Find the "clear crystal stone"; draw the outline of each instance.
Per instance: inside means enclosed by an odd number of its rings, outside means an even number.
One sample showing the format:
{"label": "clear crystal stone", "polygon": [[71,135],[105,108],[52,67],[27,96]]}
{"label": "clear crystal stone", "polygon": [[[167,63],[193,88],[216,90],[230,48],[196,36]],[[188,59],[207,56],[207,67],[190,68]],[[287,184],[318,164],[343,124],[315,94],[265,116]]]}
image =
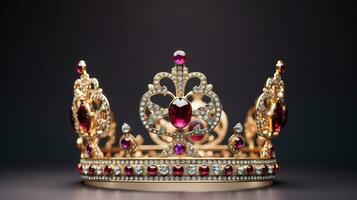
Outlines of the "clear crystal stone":
{"label": "clear crystal stone", "polygon": [[241,167],[238,168],[238,171],[237,171],[239,175],[244,175],[245,172],[245,168],[241,166]]}
{"label": "clear crystal stone", "polygon": [[131,129],[131,127],[126,123],[125,122],[122,126],[122,132],[125,133],[129,133]]}
{"label": "clear crystal stone", "polygon": [[242,133],[243,131],[243,127],[241,123],[237,123],[235,127],[234,126],[234,130],[238,133]]}
{"label": "clear crystal stone", "polygon": [[187,173],[190,175],[196,175],[197,173],[197,166],[193,165],[189,165],[187,168]]}
{"label": "clear crystal stone", "polygon": [[215,176],[216,175],[220,175],[222,171],[222,169],[220,165],[214,165],[213,167],[212,165],[212,170]]}
{"label": "clear crystal stone", "polygon": [[113,170],[115,175],[120,175],[121,171],[121,170],[119,166],[115,166]]}
{"label": "clear crystal stone", "polygon": [[143,173],[143,166],[139,165],[135,166],[134,170],[136,175],[142,175]]}
{"label": "clear crystal stone", "polygon": [[161,175],[167,175],[169,172],[169,167],[166,165],[163,165],[159,166],[159,171]]}

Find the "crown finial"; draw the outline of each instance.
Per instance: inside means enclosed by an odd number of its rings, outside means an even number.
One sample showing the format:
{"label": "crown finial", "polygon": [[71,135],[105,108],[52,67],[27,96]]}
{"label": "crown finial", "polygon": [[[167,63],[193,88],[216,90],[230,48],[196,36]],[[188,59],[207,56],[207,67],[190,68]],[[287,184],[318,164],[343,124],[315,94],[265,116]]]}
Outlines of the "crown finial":
{"label": "crown finial", "polygon": [[285,71],[285,66],[283,61],[282,60],[278,60],[276,64],[276,70],[281,74],[283,74]]}
{"label": "crown finial", "polygon": [[85,61],[84,60],[80,60],[76,68],[77,73],[81,75],[82,74],[85,72],[86,72],[86,66],[87,68]]}
{"label": "crown finial", "polygon": [[176,50],[178,51],[175,51],[172,58],[175,64],[178,65],[184,65],[186,62],[186,54],[185,52],[181,50]]}

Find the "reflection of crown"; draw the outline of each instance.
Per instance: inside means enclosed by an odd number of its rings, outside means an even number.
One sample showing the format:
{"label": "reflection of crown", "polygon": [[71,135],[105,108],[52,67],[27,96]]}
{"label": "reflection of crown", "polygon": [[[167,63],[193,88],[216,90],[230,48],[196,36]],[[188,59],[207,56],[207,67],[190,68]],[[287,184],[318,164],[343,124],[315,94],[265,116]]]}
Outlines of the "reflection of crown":
{"label": "reflection of crown", "polygon": [[[182,51],[176,51],[173,56],[175,66],[171,69],[171,73],[163,72],[156,74],[152,84],[148,84],[148,91],[142,96],[139,107],[140,118],[155,145],[144,145],[144,138],[140,135],[134,136],[129,125],[125,123],[122,126],[122,133],[118,142],[115,133],[116,124],[108,102],[96,78],[90,78],[84,61],[80,61],[77,67],[77,71],[80,75],[74,86],[74,97],[71,109],[71,116],[73,128],[79,135],[77,145],[81,152],[81,159],[77,169],[86,184],[99,187],[155,191],[218,191],[260,187],[270,185],[275,178],[278,169],[271,139],[280,133],[286,122],[287,112],[284,102],[284,82],[280,79],[285,67],[280,60],[276,65],[276,71],[273,77],[268,79],[262,93],[258,99],[255,106],[249,110],[243,126],[239,122],[233,129],[233,133],[224,146],[220,144],[225,138],[228,126],[227,117],[225,113],[219,96],[213,91],[213,87],[202,73],[189,71],[185,64],[187,55]],[[168,105],[156,100],[160,96],[170,97],[171,101]],[[165,79],[173,83],[173,92],[163,83]],[[191,79],[198,79],[199,84],[190,87]]]}

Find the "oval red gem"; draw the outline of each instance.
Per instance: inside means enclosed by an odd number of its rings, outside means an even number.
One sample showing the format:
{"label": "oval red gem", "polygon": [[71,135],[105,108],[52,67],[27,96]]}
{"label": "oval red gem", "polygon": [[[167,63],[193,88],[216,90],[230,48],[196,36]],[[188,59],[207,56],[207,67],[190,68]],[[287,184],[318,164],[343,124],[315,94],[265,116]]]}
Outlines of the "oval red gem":
{"label": "oval red gem", "polygon": [[121,145],[124,150],[126,150],[130,149],[130,148],[132,144],[130,139],[128,138],[123,138],[120,142]]}
{"label": "oval red gem", "polygon": [[176,98],[170,103],[169,110],[169,117],[170,121],[174,127],[179,128],[183,128],[186,126],[187,126],[191,119],[192,115],[192,108],[190,102],[184,98]]}
{"label": "oval red gem", "polygon": [[181,65],[185,64],[186,60],[186,56],[185,52],[184,52],[180,50],[176,51],[173,55],[173,58],[172,58],[175,64],[177,65]]}
{"label": "oval red gem", "polygon": [[275,108],[274,111],[273,115],[272,120],[273,131],[276,132],[280,132],[284,128],[287,118],[287,110],[284,110],[284,109],[281,103],[277,103]]}
{"label": "oval red gem", "polygon": [[80,126],[84,132],[88,132],[90,127],[90,117],[85,106],[83,105],[85,104],[81,104],[81,105],[78,110],[77,113],[77,118]]}

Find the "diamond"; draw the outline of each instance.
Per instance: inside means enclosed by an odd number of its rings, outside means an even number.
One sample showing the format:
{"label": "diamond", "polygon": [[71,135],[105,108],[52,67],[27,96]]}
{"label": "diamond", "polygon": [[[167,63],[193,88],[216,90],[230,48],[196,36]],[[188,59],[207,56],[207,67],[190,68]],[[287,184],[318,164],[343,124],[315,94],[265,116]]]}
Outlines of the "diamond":
{"label": "diamond", "polygon": [[137,165],[136,167],[135,165],[134,171],[135,169],[135,174],[138,175],[143,175],[143,166],[139,165]]}
{"label": "diamond", "polygon": [[220,175],[222,171],[222,169],[220,165],[215,165],[212,167],[212,171],[214,175]]}
{"label": "diamond", "polygon": [[191,176],[197,175],[197,166],[193,165],[189,165],[187,168],[187,173]]}
{"label": "diamond", "polygon": [[131,129],[131,128],[127,123],[123,123],[122,128],[122,132],[125,133],[129,133]]}
{"label": "diamond", "polygon": [[166,165],[163,165],[159,166],[159,171],[161,175],[167,175],[169,172],[169,167]]}
{"label": "diamond", "polygon": [[238,133],[242,133],[243,131],[243,127],[241,123],[237,123],[234,128],[234,130]]}

